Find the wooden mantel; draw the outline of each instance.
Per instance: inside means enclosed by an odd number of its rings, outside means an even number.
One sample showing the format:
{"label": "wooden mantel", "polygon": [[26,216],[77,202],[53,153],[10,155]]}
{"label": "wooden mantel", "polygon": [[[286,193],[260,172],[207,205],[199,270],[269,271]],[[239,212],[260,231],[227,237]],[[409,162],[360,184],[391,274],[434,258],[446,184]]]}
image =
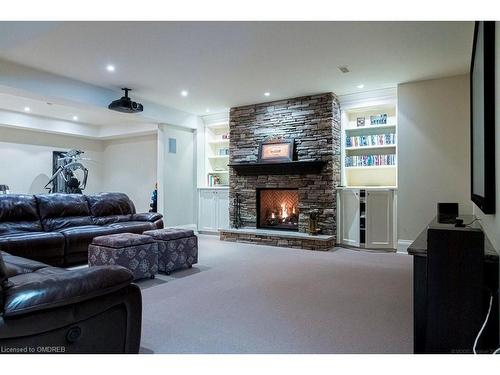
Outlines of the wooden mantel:
{"label": "wooden mantel", "polygon": [[317,161],[294,161],[288,162],[266,163],[234,163],[227,165],[230,167],[235,169],[238,174],[243,175],[281,175],[304,174],[316,174],[320,173],[323,167],[327,162],[319,160]]}

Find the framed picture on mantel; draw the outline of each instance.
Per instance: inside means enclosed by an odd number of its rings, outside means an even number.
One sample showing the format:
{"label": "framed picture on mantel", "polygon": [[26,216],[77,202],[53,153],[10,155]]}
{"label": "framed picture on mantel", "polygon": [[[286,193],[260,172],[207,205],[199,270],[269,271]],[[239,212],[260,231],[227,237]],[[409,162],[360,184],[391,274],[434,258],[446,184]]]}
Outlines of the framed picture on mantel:
{"label": "framed picture on mantel", "polygon": [[293,161],[294,143],[294,139],[273,139],[261,143],[259,147],[258,161],[262,163],[283,162],[289,162]]}

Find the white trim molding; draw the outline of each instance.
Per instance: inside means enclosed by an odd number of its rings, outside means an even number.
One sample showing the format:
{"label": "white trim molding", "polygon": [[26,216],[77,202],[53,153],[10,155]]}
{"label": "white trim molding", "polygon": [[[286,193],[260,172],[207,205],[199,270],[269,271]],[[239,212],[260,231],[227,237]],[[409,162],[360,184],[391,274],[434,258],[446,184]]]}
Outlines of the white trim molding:
{"label": "white trim molding", "polygon": [[413,243],[413,240],[404,240],[398,239],[397,244],[397,253],[408,254],[407,252],[407,248]]}
{"label": "white trim molding", "polygon": [[396,104],[397,98],[397,88],[395,87],[384,89],[360,92],[351,94],[341,95],[338,96],[341,108],[344,110],[353,107],[363,106],[364,107],[385,104],[389,103]]}

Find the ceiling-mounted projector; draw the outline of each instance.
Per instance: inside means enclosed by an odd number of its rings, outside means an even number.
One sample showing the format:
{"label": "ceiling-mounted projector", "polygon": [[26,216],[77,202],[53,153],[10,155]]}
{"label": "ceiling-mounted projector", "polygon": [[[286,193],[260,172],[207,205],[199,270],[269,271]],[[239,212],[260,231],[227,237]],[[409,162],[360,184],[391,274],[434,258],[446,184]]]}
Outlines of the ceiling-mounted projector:
{"label": "ceiling-mounted projector", "polygon": [[131,100],[128,96],[128,92],[132,90],[128,88],[121,88],[125,91],[125,95],[121,97],[121,98],[110,103],[108,107],[111,111],[112,110],[125,113],[137,113],[143,111],[143,105]]}

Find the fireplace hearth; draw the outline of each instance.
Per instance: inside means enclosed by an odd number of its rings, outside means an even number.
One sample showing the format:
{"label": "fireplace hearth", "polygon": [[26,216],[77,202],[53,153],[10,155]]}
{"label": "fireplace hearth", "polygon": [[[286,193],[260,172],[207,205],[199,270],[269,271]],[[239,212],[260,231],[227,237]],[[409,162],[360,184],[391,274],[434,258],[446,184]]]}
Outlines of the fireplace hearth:
{"label": "fireplace hearth", "polygon": [[298,189],[258,188],[256,200],[257,206],[257,227],[270,229],[298,231],[299,225],[299,202]]}

